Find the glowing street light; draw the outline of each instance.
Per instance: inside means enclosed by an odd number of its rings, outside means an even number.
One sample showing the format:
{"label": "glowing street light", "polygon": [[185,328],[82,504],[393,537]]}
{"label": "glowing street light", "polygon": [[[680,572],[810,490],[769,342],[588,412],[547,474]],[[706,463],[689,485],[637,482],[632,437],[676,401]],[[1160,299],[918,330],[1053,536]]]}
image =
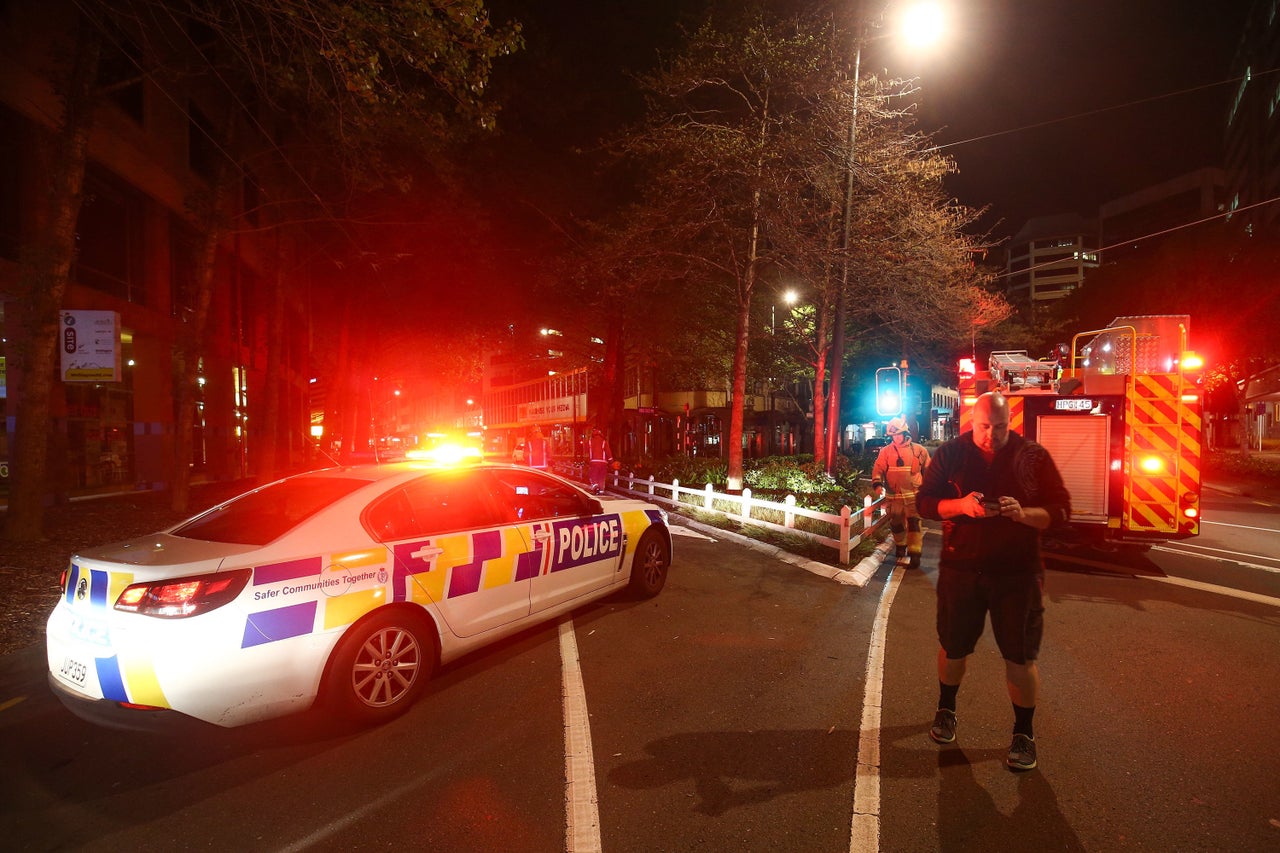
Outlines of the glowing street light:
{"label": "glowing street light", "polygon": [[921,2],[910,5],[901,12],[898,19],[898,30],[900,38],[911,48],[929,47],[940,41],[946,31],[946,13],[941,4],[934,2]]}
{"label": "glowing street light", "polygon": [[[783,302],[790,308],[798,301],[799,295],[794,289],[788,289],[782,295]],[[771,334],[776,333],[776,305],[770,305],[771,317],[771,323],[770,328]]]}

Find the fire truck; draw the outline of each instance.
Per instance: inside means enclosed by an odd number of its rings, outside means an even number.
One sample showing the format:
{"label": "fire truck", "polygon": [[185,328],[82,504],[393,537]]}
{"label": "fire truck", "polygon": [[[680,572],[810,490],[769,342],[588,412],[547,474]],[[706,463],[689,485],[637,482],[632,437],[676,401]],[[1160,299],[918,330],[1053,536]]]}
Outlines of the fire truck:
{"label": "fire truck", "polygon": [[1196,536],[1199,532],[1203,398],[1199,375],[1203,361],[1186,347],[1190,316],[1184,315],[1118,317],[1104,329],[1081,332],[1048,359],[1034,359],[1024,351],[992,351],[986,372],[977,370],[973,359],[960,360],[960,429],[970,430],[974,401],[985,391],[999,391],[1009,399],[1010,429],[1048,448],[1071,495],[1071,529],[1056,537],[1060,543],[1143,549],[1159,542]]}

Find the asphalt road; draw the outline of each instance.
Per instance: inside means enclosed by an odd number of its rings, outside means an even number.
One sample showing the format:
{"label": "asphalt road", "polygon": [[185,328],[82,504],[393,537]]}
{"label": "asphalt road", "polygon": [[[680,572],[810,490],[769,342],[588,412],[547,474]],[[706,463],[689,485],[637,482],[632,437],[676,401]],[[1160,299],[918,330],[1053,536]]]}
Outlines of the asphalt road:
{"label": "asphalt road", "polygon": [[[1061,563],[1047,576],[1048,628],[1042,661],[1044,691],[1036,719],[1041,768],[1017,775],[1003,768],[1011,720],[998,654],[984,639],[961,691],[958,744],[939,749],[925,735],[935,702],[933,584],[938,536],[929,535],[923,572],[881,568],[865,588],[844,586],[735,543],[681,535],[668,587],[653,601],[612,598],[577,610],[572,617],[589,719],[603,851],[850,851],[854,803],[874,802],[880,850],[1260,850],[1280,847],[1280,741],[1268,736],[1280,703],[1280,610],[1274,572],[1193,554],[1152,551],[1140,571]],[[313,713],[231,730],[191,724],[161,737],[96,729],[65,712],[45,687],[40,645],[0,659],[0,832],[8,850],[217,848],[287,850],[387,847],[468,851],[552,851],[566,849],[563,665],[556,625],[550,624],[458,662],[439,673],[421,704],[378,730],[345,729]],[[1275,531],[1276,507],[1241,503],[1228,523]],[[884,679],[877,728],[863,732],[864,700],[877,675]],[[859,748],[878,745],[878,763],[858,768]],[[1241,595],[1228,588],[1230,566],[1245,580]],[[867,670],[882,642],[884,671]],[[1226,519],[1227,499],[1205,512]]]}

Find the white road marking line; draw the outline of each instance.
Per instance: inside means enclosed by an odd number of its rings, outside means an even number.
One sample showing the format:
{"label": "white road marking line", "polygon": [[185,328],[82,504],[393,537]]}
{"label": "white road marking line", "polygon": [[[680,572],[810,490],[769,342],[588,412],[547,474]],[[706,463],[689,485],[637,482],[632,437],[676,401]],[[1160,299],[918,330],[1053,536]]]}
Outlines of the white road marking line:
{"label": "white road marking line", "polygon": [[377,811],[389,806],[419,789],[431,790],[439,771],[432,770],[417,777],[337,819],[330,821],[311,833],[286,846],[278,848],[278,853],[301,853],[319,847],[324,847],[331,838]]}
{"label": "white road marking line", "polygon": [[898,570],[890,569],[890,575],[881,597],[871,634],[864,687],[863,709],[855,781],[850,846],[851,853],[876,853],[879,849],[880,811],[880,737],[883,694],[884,656],[889,613],[904,572]]}
{"label": "white road marking line", "polygon": [[1207,521],[1202,519],[1200,523],[1206,526],[1217,526],[1248,530],[1271,533],[1276,533],[1280,531],[1275,528],[1261,527],[1228,523],[1223,522]]}
{"label": "white road marking line", "polygon": [[562,663],[562,685],[565,738],[566,812],[566,853],[599,853],[602,849],[597,793],[588,713],[577,645],[571,618],[566,618],[558,625]]}
{"label": "white road marking line", "polygon": [[1162,582],[1208,592],[1215,593],[1244,600],[1280,607],[1280,598],[1206,583],[1183,578],[1173,577],[1143,576],[1144,579]]}
{"label": "white road marking line", "polygon": [[[1187,543],[1179,543],[1178,547],[1164,546],[1153,546],[1153,550],[1201,558],[1214,558],[1214,554],[1200,553],[1187,549],[1192,548],[1207,552],[1213,552],[1238,556],[1259,556],[1252,554],[1232,551]],[[1280,568],[1273,566],[1259,564],[1223,557],[1216,558],[1239,566],[1258,569],[1274,573],[1280,573]]]}

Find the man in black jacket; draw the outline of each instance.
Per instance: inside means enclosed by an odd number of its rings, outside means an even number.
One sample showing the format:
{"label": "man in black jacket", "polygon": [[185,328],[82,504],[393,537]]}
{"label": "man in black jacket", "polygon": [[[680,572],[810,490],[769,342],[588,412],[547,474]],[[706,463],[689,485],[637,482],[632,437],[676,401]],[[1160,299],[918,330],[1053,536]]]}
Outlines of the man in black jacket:
{"label": "man in black jacket", "polygon": [[1038,764],[1032,720],[1041,681],[1036,663],[1043,629],[1043,564],[1040,551],[1040,532],[1069,518],[1071,500],[1052,458],[1042,446],[1009,431],[1009,403],[999,392],[980,395],[973,408],[972,430],[945,444],[935,452],[916,500],[921,516],[943,520],[943,541],[937,585],[938,672],[941,698],[929,736],[938,743],[952,743],[956,736],[956,698],[969,655],[973,652],[989,612],[995,640],[1006,663],[1007,686],[1014,712],[1014,734],[1006,763],[1013,770],[1030,770]]}

